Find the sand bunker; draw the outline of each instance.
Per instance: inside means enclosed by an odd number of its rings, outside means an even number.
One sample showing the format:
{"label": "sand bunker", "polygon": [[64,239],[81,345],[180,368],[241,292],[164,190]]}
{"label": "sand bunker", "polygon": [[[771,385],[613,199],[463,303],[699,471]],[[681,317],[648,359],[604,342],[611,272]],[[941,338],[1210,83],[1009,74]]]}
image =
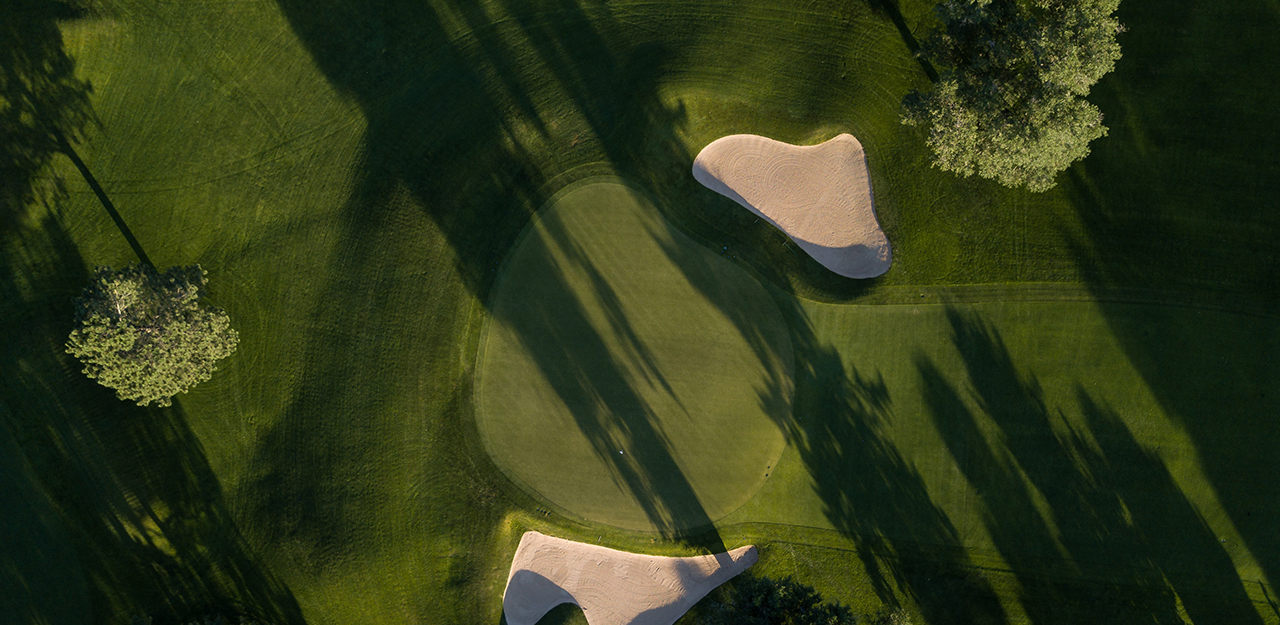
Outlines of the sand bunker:
{"label": "sand bunker", "polygon": [[778,227],[819,263],[840,275],[852,278],[867,278],[881,275],[888,270],[891,260],[890,246],[875,216],[864,150],[856,138],[845,133],[817,146],[795,146],[759,136],[746,134],[723,137],[706,146],[695,159],[693,176],[705,186],[737,202]]}
{"label": "sand bunker", "polygon": [[509,625],[533,625],[552,608],[565,602],[581,606],[589,625],[671,625],[702,597],[756,562],[758,555],[754,546],[746,546],[721,554],[681,558],[640,555],[547,536],[536,532],[526,532],[514,557],[503,601],[506,620]]}

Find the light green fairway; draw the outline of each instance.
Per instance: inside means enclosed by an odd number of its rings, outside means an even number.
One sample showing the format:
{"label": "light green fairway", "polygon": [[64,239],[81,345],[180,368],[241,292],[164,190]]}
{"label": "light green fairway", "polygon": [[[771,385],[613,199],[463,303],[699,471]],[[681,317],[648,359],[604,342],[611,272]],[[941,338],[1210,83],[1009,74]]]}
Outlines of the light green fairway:
{"label": "light green fairway", "polygon": [[642,193],[614,178],[585,180],[555,197],[514,250],[501,276],[479,362],[477,418],[487,449],[506,475],[571,514],[616,526],[644,530],[673,530],[706,525],[739,507],[760,486],[784,447],[783,427],[790,414],[792,352],[782,315],[764,288],[745,272],[669,227]]}

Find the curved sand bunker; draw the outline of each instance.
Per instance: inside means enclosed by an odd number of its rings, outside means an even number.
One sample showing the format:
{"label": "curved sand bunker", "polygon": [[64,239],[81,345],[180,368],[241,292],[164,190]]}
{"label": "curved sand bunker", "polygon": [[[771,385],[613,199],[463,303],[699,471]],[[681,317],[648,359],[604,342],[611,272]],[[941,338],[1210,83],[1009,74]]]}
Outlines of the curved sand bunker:
{"label": "curved sand bunker", "polygon": [[847,133],[815,146],[795,146],[756,135],[726,136],[707,145],[694,160],[693,175],[703,185],[735,201],[778,227],[819,263],[838,274],[849,278],[870,278],[886,273],[891,263],[891,248],[876,219],[864,151],[857,139]]}
{"label": "curved sand bunker", "polygon": [[682,558],[640,555],[547,536],[536,532],[526,532],[514,557],[503,601],[504,611],[508,625],[533,625],[552,608],[565,602],[581,606],[589,625],[671,625],[702,597],[756,562],[758,555],[754,546],[746,546],[721,554]]}

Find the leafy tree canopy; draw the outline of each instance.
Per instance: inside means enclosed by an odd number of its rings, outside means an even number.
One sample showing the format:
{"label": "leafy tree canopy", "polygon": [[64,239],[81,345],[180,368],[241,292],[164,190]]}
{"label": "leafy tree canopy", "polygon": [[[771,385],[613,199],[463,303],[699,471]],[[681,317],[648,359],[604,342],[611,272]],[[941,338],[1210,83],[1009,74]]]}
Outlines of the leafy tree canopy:
{"label": "leafy tree canopy", "polygon": [[199,289],[204,285],[206,272],[197,265],[171,268],[161,274],[149,265],[135,265],[117,271],[107,267],[97,268],[93,281],[76,300],[76,319],[66,349],[84,364],[84,374],[115,390],[119,399],[136,401],[142,407],[154,401],[158,406],[170,406],[172,397],[211,377],[217,362],[233,353],[239,336],[231,326],[224,310],[199,304]]}
{"label": "leafy tree canopy", "polygon": [[848,608],[839,603],[825,603],[812,587],[797,582],[789,577],[778,580],[762,577],[743,576],[734,580],[732,584],[724,586],[719,594],[722,600],[712,602],[705,611],[703,621],[704,625],[853,625],[857,619]]}
{"label": "leafy tree canopy", "polygon": [[913,91],[903,99],[903,123],[927,127],[936,167],[965,176],[976,174],[1008,185],[1042,192],[1054,186],[1056,174],[1089,154],[1089,143],[1107,133],[1099,110],[1083,98],[1100,78],[1111,71],[1122,53],[1115,37],[1124,29],[1113,15],[1121,0],[946,0],[936,7],[942,24],[925,42],[921,54],[943,70],[940,79],[928,93]]}
{"label": "leafy tree canopy", "polygon": [[[236,621],[229,621],[228,618],[221,614],[205,614],[185,621],[184,625],[228,625],[232,622],[242,625],[263,625],[261,622],[246,616],[241,615]],[[138,615],[132,618],[132,625],[153,625],[153,617]]]}

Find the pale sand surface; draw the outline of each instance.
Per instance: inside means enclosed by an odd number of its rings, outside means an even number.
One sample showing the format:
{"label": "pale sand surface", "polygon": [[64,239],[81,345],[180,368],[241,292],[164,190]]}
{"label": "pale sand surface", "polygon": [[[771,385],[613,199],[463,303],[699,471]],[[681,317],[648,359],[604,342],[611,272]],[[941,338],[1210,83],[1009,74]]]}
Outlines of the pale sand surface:
{"label": "pale sand surface", "polygon": [[746,546],[721,554],[679,558],[635,554],[552,537],[535,532],[526,532],[514,557],[503,601],[504,611],[508,625],[533,625],[552,608],[565,602],[581,606],[589,625],[671,625],[700,599],[716,587],[745,570],[758,560],[755,546]]}
{"label": "pale sand surface", "polygon": [[824,266],[840,275],[852,278],[867,278],[881,275],[888,270],[891,260],[890,246],[876,218],[864,151],[858,140],[849,134],[843,134],[816,146],[795,146],[756,135],[743,134],[723,137],[706,146],[695,159],[692,175],[703,185],[735,201],[781,229],[803,250]]}

